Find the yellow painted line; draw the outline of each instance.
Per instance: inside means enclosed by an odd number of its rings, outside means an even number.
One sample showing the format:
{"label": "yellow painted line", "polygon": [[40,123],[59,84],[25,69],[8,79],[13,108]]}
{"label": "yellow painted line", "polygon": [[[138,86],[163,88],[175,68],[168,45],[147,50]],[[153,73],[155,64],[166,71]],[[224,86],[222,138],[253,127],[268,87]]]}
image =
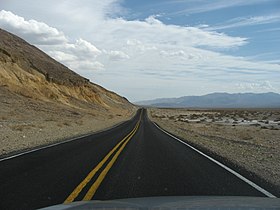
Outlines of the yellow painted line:
{"label": "yellow painted line", "polygon": [[67,198],[64,202],[65,204],[73,202],[75,199],[83,189],[96,173],[104,164],[109,158],[117,149],[123,142],[129,138],[132,133],[134,133],[134,132],[137,128],[138,123],[137,123],[133,130],[118,143],[103,159],[87,176],[74,190]]}
{"label": "yellow painted line", "polygon": [[[121,152],[122,152],[126,145],[129,141],[134,135],[139,127],[140,122],[139,120],[136,126],[137,127],[136,130],[135,129],[133,133],[126,141],[116,153],[108,164],[105,168],[101,173],[97,179],[88,191],[84,198],[83,197],[83,201],[87,201],[91,200],[94,195],[96,191],[100,185],[111,168],[117,159]],[[141,113],[142,115],[142,112]]]}

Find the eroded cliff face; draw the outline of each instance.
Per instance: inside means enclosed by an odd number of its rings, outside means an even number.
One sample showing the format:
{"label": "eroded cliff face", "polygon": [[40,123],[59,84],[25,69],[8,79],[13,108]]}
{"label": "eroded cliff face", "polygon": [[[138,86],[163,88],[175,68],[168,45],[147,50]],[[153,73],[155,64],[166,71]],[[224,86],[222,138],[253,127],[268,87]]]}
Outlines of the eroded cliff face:
{"label": "eroded cliff face", "polygon": [[69,138],[102,130],[129,119],[135,114],[136,107],[124,98],[93,83],[77,74],[53,59],[35,47],[29,44],[20,38],[0,29],[0,156],[21,150],[27,150],[31,148],[60,141]]}
{"label": "eroded cliff face", "polygon": [[0,29],[0,84],[1,88],[5,88],[12,92],[32,99],[62,104],[80,109],[91,109],[116,112],[123,109],[133,109],[133,105],[124,98],[95,84],[91,83],[88,79],[82,77],[69,69],[65,66],[56,61],[40,50],[18,37],[5,31]]}

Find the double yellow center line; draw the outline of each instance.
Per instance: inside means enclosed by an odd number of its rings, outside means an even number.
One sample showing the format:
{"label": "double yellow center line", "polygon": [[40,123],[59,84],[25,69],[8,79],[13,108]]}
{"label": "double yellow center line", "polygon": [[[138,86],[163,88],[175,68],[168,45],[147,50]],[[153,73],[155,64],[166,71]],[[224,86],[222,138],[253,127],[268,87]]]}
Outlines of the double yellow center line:
{"label": "double yellow center line", "polygon": [[131,132],[126,136],[108,153],[102,160],[86,177],[74,190],[67,198],[64,202],[65,203],[69,203],[73,202],[84,188],[91,180],[94,176],[102,167],[112,155],[115,151],[117,151],[109,162],[92,185],[86,194],[83,199],[85,201],[91,200],[98,188],[113,165],[122,151],[130,140],[134,135],[139,127],[141,119],[142,113],[142,109],[141,111],[140,118]]}

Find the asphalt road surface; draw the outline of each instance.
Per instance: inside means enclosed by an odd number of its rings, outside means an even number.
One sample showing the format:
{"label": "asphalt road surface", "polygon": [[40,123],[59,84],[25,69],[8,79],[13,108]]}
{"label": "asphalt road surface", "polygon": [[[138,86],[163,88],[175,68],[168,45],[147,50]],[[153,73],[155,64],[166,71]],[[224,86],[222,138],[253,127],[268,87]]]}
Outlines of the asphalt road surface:
{"label": "asphalt road surface", "polygon": [[137,112],[134,118],[112,129],[69,142],[29,153],[10,159],[0,161],[0,209],[34,209],[52,205],[76,201],[96,199],[100,200],[156,196],[192,196],[197,195],[236,196],[265,196],[264,194],[212,161],[185,145],[176,140],[159,129],[148,119],[146,110],[142,109]]}

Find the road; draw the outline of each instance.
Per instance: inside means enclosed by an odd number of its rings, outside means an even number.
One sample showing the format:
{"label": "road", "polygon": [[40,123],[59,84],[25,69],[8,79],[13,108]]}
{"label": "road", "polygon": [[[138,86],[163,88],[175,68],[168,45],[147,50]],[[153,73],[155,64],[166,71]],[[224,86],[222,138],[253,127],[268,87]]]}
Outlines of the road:
{"label": "road", "polygon": [[185,145],[166,134],[148,119],[146,110],[142,109],[130,120],[118,126],[108,130],[72,141],[36,151],[6,160],[0,161],[0,209],[34,209],[51,205],[83,200],[99,199],[101,200],[150,196],[201,195],[234,196],[265,196],[264,194],[217,164]]}

